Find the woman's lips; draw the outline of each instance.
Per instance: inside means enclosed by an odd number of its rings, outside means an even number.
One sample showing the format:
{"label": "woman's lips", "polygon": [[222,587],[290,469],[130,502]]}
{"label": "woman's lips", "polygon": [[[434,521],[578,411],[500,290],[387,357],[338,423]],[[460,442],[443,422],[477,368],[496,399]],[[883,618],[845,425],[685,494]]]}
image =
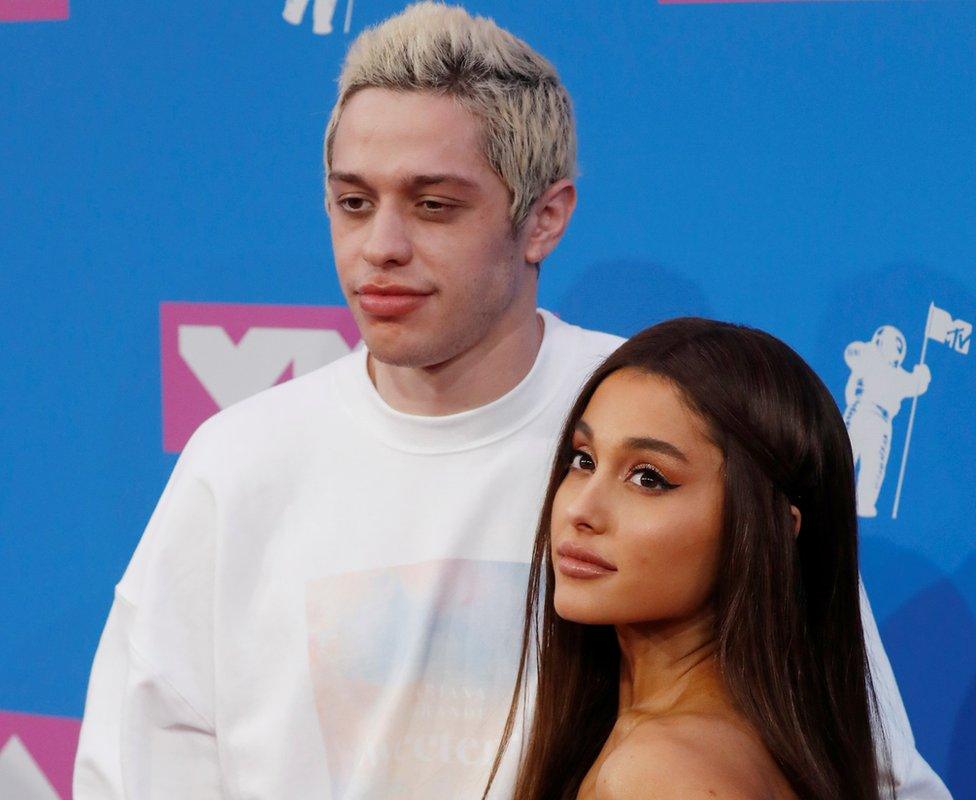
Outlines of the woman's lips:
{"label": "woman's lips", "polygon": [[601,577],[612,574],[617,571],[616,567],[610,562],[593,552],[579,545],[567,542],[559,545],[556,552],[557,556],[556,567],[561,573],[570,577],[589,579]]}
{"label": "woman's lips", "polygon": [[359,305],[363,312],[369,315],[381,317],[394,317],[404,315],[420,307],[429,297],[430,293],[397,286],[383,286],[365,285],[356,292]]}

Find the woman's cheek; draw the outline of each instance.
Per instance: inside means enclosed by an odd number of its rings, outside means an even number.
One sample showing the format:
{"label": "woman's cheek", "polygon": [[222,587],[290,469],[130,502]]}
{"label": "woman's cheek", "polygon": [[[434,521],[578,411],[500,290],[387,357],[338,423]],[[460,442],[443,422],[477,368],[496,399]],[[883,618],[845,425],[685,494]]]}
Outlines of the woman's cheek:
{"label": "woman's cheek", "polygon": [[715,578],[716,549],[713,537],[710,532],[701,529],[701,518],[690,514],[688,518],[676,518],[669,520],[668,524],[645,528],[639,535],[633,537],[627,549],[627,581],[620,588],[622,597],[629,597],[635,613],[643,614],[647,619],[675,617],[690,613],[699,607],[711,593]]}

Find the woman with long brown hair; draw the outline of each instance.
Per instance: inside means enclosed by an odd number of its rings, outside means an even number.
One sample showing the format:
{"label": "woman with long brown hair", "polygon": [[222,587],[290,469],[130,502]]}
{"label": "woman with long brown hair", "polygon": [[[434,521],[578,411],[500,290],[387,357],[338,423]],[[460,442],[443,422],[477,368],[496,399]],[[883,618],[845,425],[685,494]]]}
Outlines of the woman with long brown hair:
{"label": "woman with long brown hair", "polygon": [[543,508],[532,561],[520,672],[493,778],[528,694],[534,695],[534,712],[523,747],[514,800],[626,800],[630,798],[737,798],[755,800],[876,800],[883,795],[875,745],[873,699],[860,618],[853,463],[845,426],[830,393],[803,360],[782,342],[756,329],[687,317],[655,325],[627,341],[600,366],[581,391],[564,427]]}

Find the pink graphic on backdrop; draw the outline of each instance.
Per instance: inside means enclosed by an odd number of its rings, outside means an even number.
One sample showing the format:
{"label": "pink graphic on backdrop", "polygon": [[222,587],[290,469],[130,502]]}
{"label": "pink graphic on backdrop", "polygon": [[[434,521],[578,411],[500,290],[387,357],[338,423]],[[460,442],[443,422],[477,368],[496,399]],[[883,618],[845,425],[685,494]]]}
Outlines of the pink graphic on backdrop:
{"label": "pink graphic on backdrop", "polygon": [[267,305],[211,303],[165,302],[160,305],[163,430],[163,449],[167,452],[179,452],[199,425],[218,411],[253,394],[311,371],[349,352],[361,337],[347,307],[329,306]]}
{"label": "pink graphic on backdrop", "polygon": [[[38,768],[44,775],[62,800],[70,800],[73,764],[77,748],[81,721],[77,719],[0,711],[0,753],[4,752],[14,736],[18,739]],[[0,784],[0,797],[6,797],[4,787]]]}
{"label": "pink graphic on backdrop", "polygon": [[703,4],[735,4],[758,3],[780,3],[803,2],[873,2],[876,0],[658,0],[658,4],[673,4],[680,5]]}
{"label": "pink graphic on backdrop", "polygon": [[69,5],[68,0],[0,0],[0,22],[56,21],[69,19]]}

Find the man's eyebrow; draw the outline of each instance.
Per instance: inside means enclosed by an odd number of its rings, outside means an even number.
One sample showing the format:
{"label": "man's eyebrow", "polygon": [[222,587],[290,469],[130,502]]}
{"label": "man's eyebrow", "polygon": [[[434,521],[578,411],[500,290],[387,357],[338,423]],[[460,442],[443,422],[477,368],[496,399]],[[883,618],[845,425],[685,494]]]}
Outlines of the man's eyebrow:
{"label": "man's eyebrow", "polygon": [[[648,436],[628,437],[624,442],[625,447],[632,450],[641,450],[657,452],[670,456],[688,464],[688,458],[682,450],[667,441]],[[575,426],[576,431],[589,438],[593,436],[592,428],[583,420],[578,420]]]}
{"label": "man's eyebrow", "polygon": [[[402,181],[402,185],[413,190],[444,184],[448,184],[464,188],[477,189],[478,185],[476,181],[458,174],[446,173],[439,173],[435,174],[422,174],[411,176]],[[348,172],[334,171],[329,173],[328,182],[343,182],[366,188],[370,187],[369,182],[362,176],[356,173]]]}
{"label": "man's eyebrow", "polygon": [[348,183],[363,187],[369,187],[368,182],[361,176],[355,173],[331,171],[326,178],[330,182],[334,181]]}
{"label": "man's eyebrow", "polygon": [[442,174],[425,174],[413,176],[410,180],[405,182],[413,188],[421,188],[440,184],[449,183],[454,185],[473,189],[478,188],[478,184],[473,180],[457,174],[444,173]]}

